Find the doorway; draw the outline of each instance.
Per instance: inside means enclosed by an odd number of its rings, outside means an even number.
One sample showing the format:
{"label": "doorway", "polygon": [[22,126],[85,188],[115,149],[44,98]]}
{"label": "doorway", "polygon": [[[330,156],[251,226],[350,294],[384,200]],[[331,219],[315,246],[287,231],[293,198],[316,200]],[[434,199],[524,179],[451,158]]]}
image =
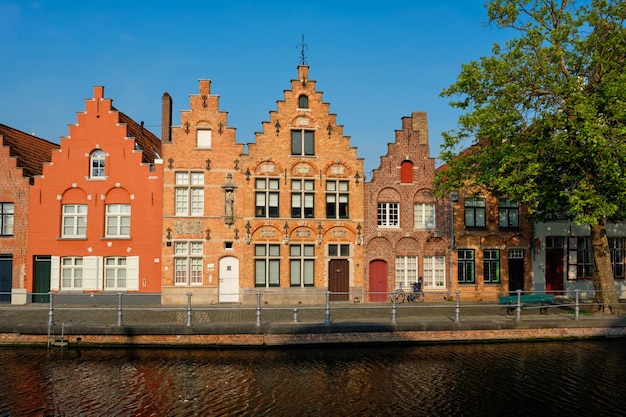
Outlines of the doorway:
{"label": "doorway", "polygon": [[331,259],[329,262],[328,272],[329,278],[328,289],[331,293],[329,297],[330,301],[345,301],[349,300],[349,262],[345,259]]}
{"label": "doorway", "polygon": [[222,303],[228,303],[239,302],[239,260],[235,257],[230,256],[220,259],[219,266],[218,302]]}
{"label": "doorway", "polygon": [[546,237],[546,257],[545,270],[546,292],[557,295],[561,295],[564,288],[564,237]]}
{"label": "doorway", "polygon": [[11,302],[12,280],[12,255],[0,255],[0,302]]}
{"label": "doorway", "polygon": [[518,290],[524,291],[524,277],[525,273],[524,266],[524,250],[518,249],[520,250],[508,250],[508,262],[509,284],[509,291],[514,292]]}
{"label": "doorway", "polygon": [[34,267],[34,274],[33,299],[33,303],[49,303],[51,297],[47,294],[50,292],[51,264],[51,256],[35,256]]}
{"label": "doorway", "polygon": [[387,299],[387,263],[382,260],[375,260],[370,263],[369,274],[369,300],[372,302],[385,302]]}

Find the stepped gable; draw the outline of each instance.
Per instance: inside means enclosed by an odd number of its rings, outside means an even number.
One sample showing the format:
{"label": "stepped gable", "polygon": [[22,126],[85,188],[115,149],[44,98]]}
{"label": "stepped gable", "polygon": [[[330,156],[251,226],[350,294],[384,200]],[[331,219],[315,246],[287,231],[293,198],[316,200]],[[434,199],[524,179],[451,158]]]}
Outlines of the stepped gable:
{"label": "stepped gable", "polygon": [[0,138],[2,145],[10,148],[10,156],[17,158],[16,166],[23,169],[23,175],[31,178],[42,174],[44,163],[50,162],[51,158],[51,152],[59,148],[59,145],[2,124],[0,124]]}

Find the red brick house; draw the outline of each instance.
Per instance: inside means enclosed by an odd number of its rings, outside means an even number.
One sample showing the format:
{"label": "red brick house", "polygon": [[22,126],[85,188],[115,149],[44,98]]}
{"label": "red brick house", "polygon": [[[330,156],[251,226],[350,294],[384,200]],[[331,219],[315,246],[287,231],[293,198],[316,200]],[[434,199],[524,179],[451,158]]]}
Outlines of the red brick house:
{"label": "red brick house", "polygon": [[58,148],[58,145],[10,127],[0,124],[0,302],[10,302],[14,304],[23,304],[27,302],[26,291],[26,284],[27,280],[26,267],[27,262],[29,199],[31,185],[35,177],[41,176],[43,164],[50,161],[52,151]]}
{"label": "red brick house", "polygon": [[373,177],[365,186],[365,244],[366,260],[364,267],[365,283],[369,296],[369,301],[389,301],[389,292],[399,288],[408,289],[421,276],[424,280],[424,288],[427,299],[442,298],[448,294],[451,288],[449,263],[450,255],[448,248],[450,233],[449,204],[446,199],[437,198],[432,190],[435,171],[435,159],[430,157],[429,150],[427,116],[425,112],[414,112],[411,117],[402,117],[402,129],[395,132],[395,142],[388,144],[388,153],[381,158],[380,166],[373,171]]}
{"label": "red brick house", "polygon": [[45,293],[49,291],[69,294],[99,292],[160,293],[162,200],[162,166],[160,140],[143,126],[112,106],[112,100],[104,97],[104,87],[94,87],[94,98],[87,99],[85,111],[77,114],[77,124],[69,125],[69,136],[60,138],[60,149],[53,153],[51,163],[44,166],[43,175],[36,177],[30,193],[28,271],[27,290],[35,293],[33,301],[46,301]]}

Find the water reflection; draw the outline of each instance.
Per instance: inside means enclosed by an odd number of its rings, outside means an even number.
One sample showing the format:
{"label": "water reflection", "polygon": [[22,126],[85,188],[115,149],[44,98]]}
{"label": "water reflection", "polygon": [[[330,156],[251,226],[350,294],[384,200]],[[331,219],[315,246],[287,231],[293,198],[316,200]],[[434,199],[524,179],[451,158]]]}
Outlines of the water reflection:
{"label": "water reflection", "polygon": [[0,416],[238,416],[242,415],[303,416],[400,416],[421,415],[444,416],[522,416],[534,415],[603,416],[623,415],[626,405],[622,384],[626,376],[626,340],[601,341],[387,347],[256,350],[70,349],[65,351],[37,349],[0,349],[0,377],[5,387],[0,393]]}

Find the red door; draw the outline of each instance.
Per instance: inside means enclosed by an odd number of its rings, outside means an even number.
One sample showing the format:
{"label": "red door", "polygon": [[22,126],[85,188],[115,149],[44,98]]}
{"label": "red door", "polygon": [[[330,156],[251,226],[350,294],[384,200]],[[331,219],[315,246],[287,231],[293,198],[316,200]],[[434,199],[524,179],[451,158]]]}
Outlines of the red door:
{"label": "red door", "polygon": [[387,300],[387,287],[386,283],[387,271],[387,262],[380,260],[375,260],[370,263],[369,274],[369,282],[370,302],[383,302]]}
{"label": "red door", "polygon": [[558,295],[562,294],[564,286],[564,265],[563,267],[564,259],[563,248],[546,248],[546,267],[545,271],[546,287],[546,292]]}
{"label": "red door", "polygon": [[331,293],[329,297],[330,300],[349,300],[349,261],[342,259],[334,259],[329,261],[329,282],[328,289]]}

